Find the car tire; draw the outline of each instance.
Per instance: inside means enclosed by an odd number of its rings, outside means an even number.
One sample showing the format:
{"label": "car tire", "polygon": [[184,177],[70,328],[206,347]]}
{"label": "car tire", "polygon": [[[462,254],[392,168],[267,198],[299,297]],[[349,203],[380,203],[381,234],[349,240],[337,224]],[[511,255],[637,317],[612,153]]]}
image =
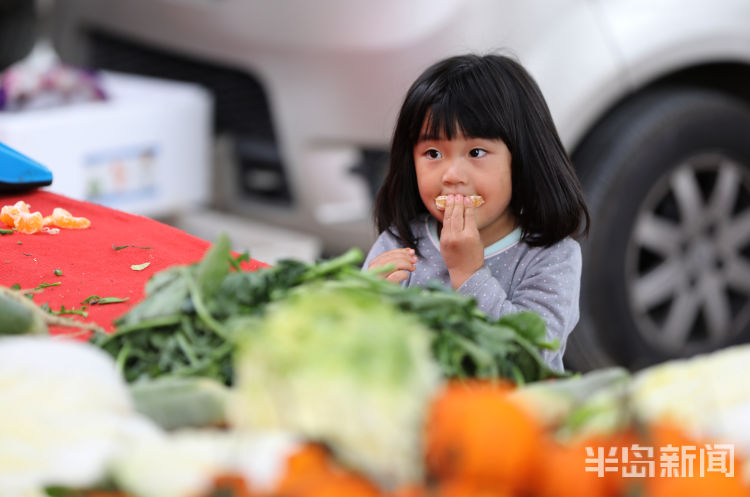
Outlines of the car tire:
{"label": "car tire", "polygon": [[581,294],[581,320],[569,340],[566,363],[571,369],[583,371],[618,363],[634,370],[669,359],[691,356],[750,339],[750,108],[745,102],[711,90],[692,88],[658,88],[641,93],[620,105],[587,136],[573,155],[593,220],[589,236],[582,244],[584,261]]}

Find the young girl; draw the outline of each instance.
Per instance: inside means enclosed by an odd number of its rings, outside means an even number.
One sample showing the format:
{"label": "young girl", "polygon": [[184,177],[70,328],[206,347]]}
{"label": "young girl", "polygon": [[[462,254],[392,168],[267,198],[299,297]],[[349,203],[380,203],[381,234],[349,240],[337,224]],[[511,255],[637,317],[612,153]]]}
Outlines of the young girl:
{"label": "young girl", "polygon": [[538,312],[547,322],[547,338],[559,340],[560,349],[543,353],[546,362],[556,370],[563,370],[562,359],[567,338],[577,322],[581,266],[580,246],[572,237],[587,234],[589,216],[578,180],[560,140],[545,101],[536,83],[523,67],[508,57],[467,55],[448,58],[429,67],[409,89],[399,115],[392,142],[389,171],[375,201],[375,221],[380,233],[363,266],[367,269],[391,265],[393,269],[382,276],[408,286],[424,285],[434,278],[452,286],[457,292],[474,297],[480,309],[492,317],[525,310]]}

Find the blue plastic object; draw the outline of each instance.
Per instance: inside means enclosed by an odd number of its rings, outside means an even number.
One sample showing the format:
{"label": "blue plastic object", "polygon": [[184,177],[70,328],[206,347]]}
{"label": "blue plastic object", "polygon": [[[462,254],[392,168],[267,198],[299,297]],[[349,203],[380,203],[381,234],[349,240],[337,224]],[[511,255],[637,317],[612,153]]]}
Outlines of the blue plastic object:
{"label": "blue plastic object", "polygon": [[46,167],[0,142],[0,193],[9,193],[22,191],[37,187],[51,184],[53,177],[51,172]]}

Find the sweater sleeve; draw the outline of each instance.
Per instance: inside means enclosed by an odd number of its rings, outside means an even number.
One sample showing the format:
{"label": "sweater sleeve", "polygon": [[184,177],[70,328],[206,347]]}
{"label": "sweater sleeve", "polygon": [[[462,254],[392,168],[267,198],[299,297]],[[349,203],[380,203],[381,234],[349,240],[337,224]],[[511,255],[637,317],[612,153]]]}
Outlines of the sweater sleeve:
{"label": "sweater sleeve", "polygon": [[523,271],[521,278],[509,297],[506,292],[487,266],[483,266],[475,273],[458,289],[459,293],[474,297],[480,309],[491,317],[496,318],[506,314],[524,311],[535,311],[546,321],[546,336],[548,340],[558,339],[560,349],[553,351],[542,351],[543,358],[552,368],[559,371],[563,370],[562,360],[568,336],[578,322],[579,314],[579,300],[581,269],[581,253],[579,244],[571,239],[566,239],[551,247],[540,251],[532,257]]}

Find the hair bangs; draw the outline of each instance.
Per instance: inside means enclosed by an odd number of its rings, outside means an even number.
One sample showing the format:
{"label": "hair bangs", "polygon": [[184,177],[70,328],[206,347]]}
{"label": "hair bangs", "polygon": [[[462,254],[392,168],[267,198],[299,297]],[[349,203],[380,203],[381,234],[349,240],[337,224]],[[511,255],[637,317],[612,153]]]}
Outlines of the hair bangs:
{"label": "hair bangs", "polygon": [[507,142],[508,134],[507,126],[499,102],[488,101],[484,98],[487,93],[480,88],[473,88],[464,81],[460,84],[449,85],[426,109],[422,124],[417,141],[446,139],[451,140],[459,136],[471,138],[501,139]]}

